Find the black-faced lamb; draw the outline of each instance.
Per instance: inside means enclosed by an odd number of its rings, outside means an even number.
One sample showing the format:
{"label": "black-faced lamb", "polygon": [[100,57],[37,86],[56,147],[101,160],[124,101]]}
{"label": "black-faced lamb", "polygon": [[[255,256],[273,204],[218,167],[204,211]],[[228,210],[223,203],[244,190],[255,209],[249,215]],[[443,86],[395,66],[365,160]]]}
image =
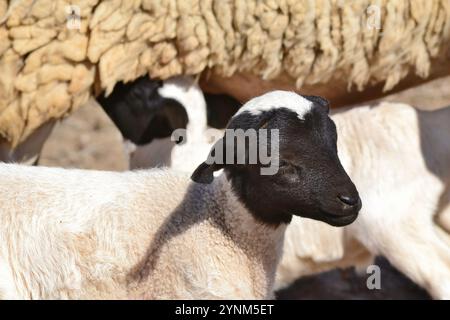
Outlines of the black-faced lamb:
{"label": "black-faced lamb", "polygon": [[[165,166],[169,166],[173,168],[182,168],[186,166],[193,168],[201,162],[210,149],[212,143],[222,135],[221,131],[208,128],[207,123],[208,116],[213,124],[225,126],[232,114],[227,113],[220,117],[211,113],[207,114],[206,103],[200,88],[193,77],[184,76],[176,77],[163,81],[155,81],[146,76],[126,84],[120,83],[116,85],[112,93],[108,97],[102,96],[98,97],[98,101],[120,131],[125,139],[125,148],[126,156],[129,160],[129,168],[134,169]],[[171,137],[175,130],[185,129],[175,140]],[[210,96],[213,101],[217,100],[214,96]],[[189,147],[185,147],[189,138]],[[194,147],[197,152],[191,153]],[[209,135],[204,134],[208,129]]]}
{"label": "black-faced lamb", "polygon": [[[346,225],[356,220],[361,204],[357,190],[341,165],[336,150],[336,129],[328,114],[328,108],[322,99],[311,101],[291,92],[276,91],[251,100],[230,122],[229,129],[265,129],[279,133],[279,141],[269,139],[269,151],[275,143],[280,153],[270,155],[279,157],[279,170],[273,175],[261,175],[262,164],[209,162],[210,157],[192,174],[193,183],[186,174],[157,169],[120,173],[22,166],[9,164],[0,164],[0,298],[202,298],[272,298],[274,277],[282,249],[285,228],[293,215],[316,219],[338,226]],[[213,172],[221,167],[225,172],[213,180]],[[225,142],[225,156],[236,151]],[[222,141],[231,141],[227,132]]]}
{"label": "black-faced lamb", "polygon": [[[338,267],[356,266],[360,270],[365,272],[367,266],[373,262],[375,255],[384,255],[395,266],[415,282],[426,289],[435,298],[449,298],[450,260],[449,252],[450,210],[450,108],[431,112],[419,111],[410,106],[397,103],[383,103],[375,108],[361,107],[331,116],[336,122],[339,135],[338,146],[339,154],[347,171],[358,184],[365,205],[363,209],[364,217],[352,226],[338,229],[316,221],[294,218],[287,230],[283,256],[277,276],[276,287],[281,288],[287,286],[299,277],[329,270]],[[164,164],[178,170],[191,171],[198,165],[202,149],[195,148],[195,139],[187,140],[182,158],[174,152],[170,161]],[[146,153],[141,167],[151,167],[150,160],[156,154]],[[237,102],[223,100],[222,108],[233,109]],[[207,129],[203,135],[211,136]]]}

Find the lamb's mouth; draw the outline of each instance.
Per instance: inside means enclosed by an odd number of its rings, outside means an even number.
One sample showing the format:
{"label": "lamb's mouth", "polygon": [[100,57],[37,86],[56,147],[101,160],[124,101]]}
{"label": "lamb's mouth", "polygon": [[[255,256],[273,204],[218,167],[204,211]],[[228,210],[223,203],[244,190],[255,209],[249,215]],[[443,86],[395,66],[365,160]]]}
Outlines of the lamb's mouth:
{"label": "lamb's mouth", "polygon": [[306,215],[302,214],[294,214],[302,217],[320,221],[324,222],[328,224],[336,227],[340,227],[348,225],[355,221],[358,216],[359,212],[346,214],[347,215],[339,215],[322,210],[318,211],[314,212],[316,213]]}
{"label": "lamb's mouth", "polygon": [[331,225],[334,226],[338,227],[348,225],[355,221],[358,215],[358,211],[357,213],[352,213],[345,215],[338,215],[324,211],[320,211],[318,219]]}

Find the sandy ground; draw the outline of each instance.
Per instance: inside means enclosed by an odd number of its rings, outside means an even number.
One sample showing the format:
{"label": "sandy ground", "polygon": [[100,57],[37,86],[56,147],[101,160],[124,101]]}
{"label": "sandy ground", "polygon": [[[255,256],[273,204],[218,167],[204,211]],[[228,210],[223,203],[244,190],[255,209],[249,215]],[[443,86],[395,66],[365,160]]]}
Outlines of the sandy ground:
{"label": "sandy ground", "polygon": [[[120,134],[106,115],[94,100],[90,102],[66,119],[57,124],[50,138],[45,144],[39,165],[108,170],[126,170],[128,164],[121,143],[122,139]],[[300,279],[293,286],[279,293],[279,297],[285,299],[312,298],[329,299],[339,298],[346,299],[415,299],[428,298],[427,294],[412,283],[389,265],[387,261],[381,258],[377,262],[382,270],[382,289],[369,291],[366,286],[367,275],[358,275],[351,269],[342,272],[336,270],[317,276]],[[429,83],[385,98],[385,100],[409,103],[423,109],[434,109],[450,105],[450,76]]]}

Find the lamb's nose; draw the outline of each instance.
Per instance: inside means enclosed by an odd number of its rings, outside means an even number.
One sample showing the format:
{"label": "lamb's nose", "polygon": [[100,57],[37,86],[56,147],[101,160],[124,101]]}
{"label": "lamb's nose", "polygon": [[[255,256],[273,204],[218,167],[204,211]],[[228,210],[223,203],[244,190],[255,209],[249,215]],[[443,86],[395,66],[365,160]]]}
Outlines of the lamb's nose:
{"label": "lamb's nose", "polygon": [[347,205],[352,207],[357,205],[360,202],[359,197],[355,197],[346,195],[339,195],[338,197],[341,202]]}

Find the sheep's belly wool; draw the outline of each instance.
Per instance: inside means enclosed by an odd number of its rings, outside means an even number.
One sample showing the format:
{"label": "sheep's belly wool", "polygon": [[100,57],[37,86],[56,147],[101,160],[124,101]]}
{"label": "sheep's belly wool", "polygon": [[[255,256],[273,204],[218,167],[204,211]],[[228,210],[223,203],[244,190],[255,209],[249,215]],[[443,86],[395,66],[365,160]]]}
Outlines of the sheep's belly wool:
{"label": "sheep's belly wool", "polygon": [[181,74],[197,75],[208,68],[220,76],[230,76],[237,72],[254,74],[263,79],[277,79],[280,75],[289,76],[298,87],[304,84],[332,83],[333,79],[347,79],[347,86],[362,89],[369,84],[384,83],[384,89],[390,89],[410,72],[425,77],[429,74],[431,61],[442,53],[450,37],[450,4],[447,0],[425,1],[382,1],[379,7],[368,0],[350,1],[269,0],[265,1],[247,0],[222,1],[182,0],[83,0],[70,2],[61,0],[0,0],[0,135],[14,147],[49,119],[58,119],[85,103],[91,96],[103,90],[110,93],[117,82],[133,80],[145,74],[162,79]]}

